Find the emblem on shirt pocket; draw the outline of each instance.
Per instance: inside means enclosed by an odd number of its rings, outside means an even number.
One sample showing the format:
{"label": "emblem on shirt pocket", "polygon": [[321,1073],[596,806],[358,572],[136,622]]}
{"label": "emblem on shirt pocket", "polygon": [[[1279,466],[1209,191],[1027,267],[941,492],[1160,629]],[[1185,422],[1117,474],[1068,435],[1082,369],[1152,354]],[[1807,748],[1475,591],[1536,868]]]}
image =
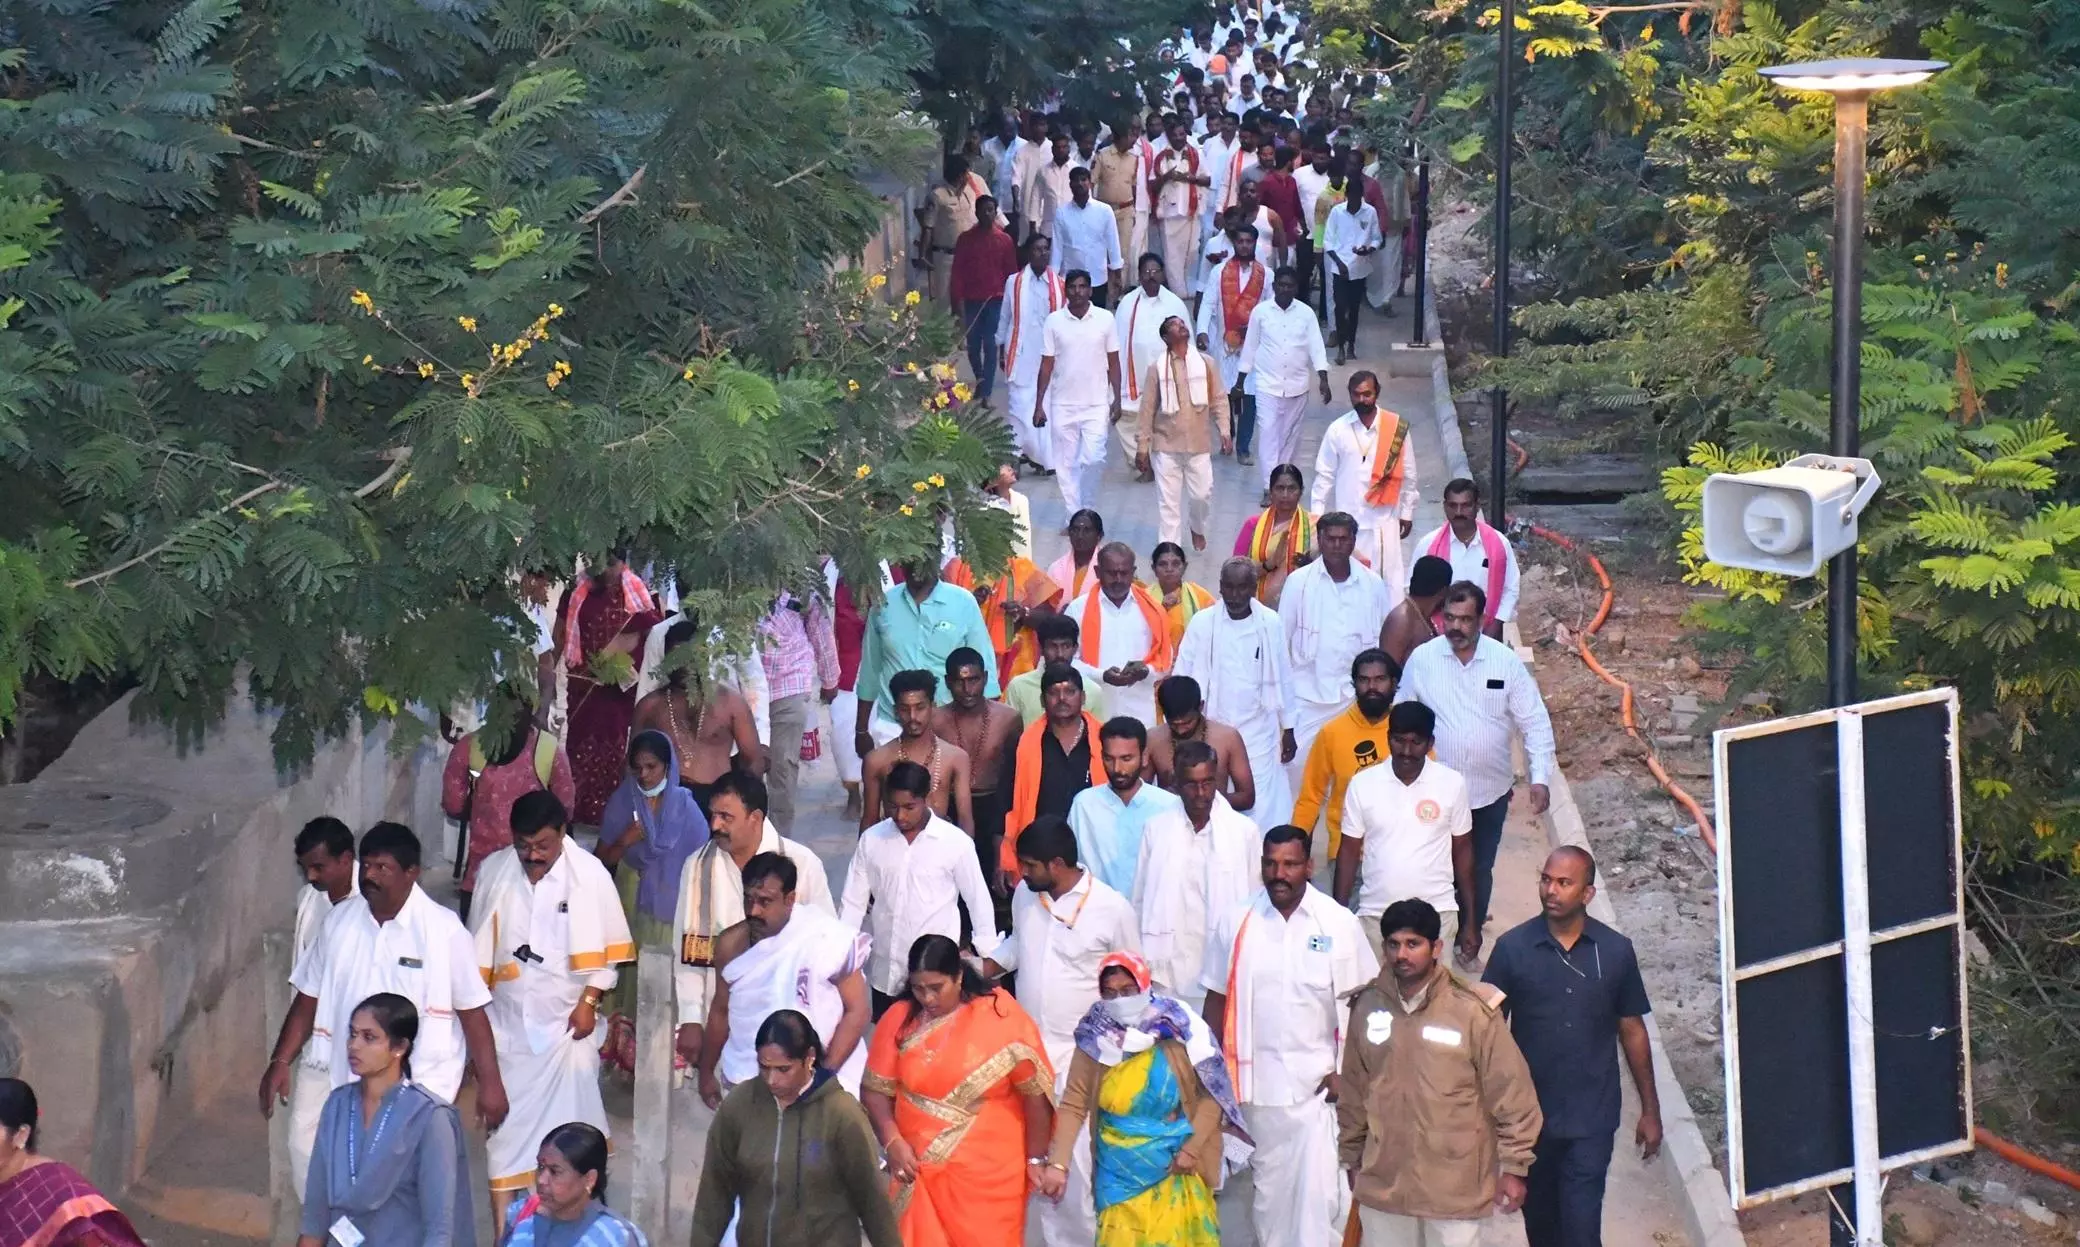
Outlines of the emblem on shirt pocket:
{"label": "emblem on shirt pocket", "polygon": [[1366,1040],[1369,1044],[1378,1045],[1386,1043],[1392,1034],[1393,1016],[1388,1010],[1378,1009],[1369,1014],[1366,1020]]}
{"label": "emblem on shirt pocket", "polygon": [[1416,817],[1422,822],[1429,823],[1437,821],[1441,816],[1441,807],[1435,800],[1426,798],[1418,802],[1415,808]]}

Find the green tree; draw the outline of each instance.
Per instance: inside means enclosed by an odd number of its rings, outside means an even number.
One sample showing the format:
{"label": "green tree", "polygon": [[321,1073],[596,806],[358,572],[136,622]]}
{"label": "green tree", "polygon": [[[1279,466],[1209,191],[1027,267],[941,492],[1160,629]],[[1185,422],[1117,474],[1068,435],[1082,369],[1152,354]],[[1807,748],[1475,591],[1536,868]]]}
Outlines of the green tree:
{"label": "green tree", "polygon": [[772,595],[829,550],[850,571],[937,548],[936,513],[948,513],[982,565],[1004,557],[1006,523],[978,509],[972,487],[998,460],[1000,433],[964,413],[943,365],[952,326],[826,263],[855,249],[886,211],[864,179],[885,171],[921,176],[934,140],[902,107],[911,38],[890,19],[798,1],[514,0],[478,8],[386,0],[118,4],[108,0],[32,0],[11,9],[0,135],[0,486],[12,502],[0,520],[0,723],[30,673],[137,681],[144,705],[193,730],[220,715],[242,670],[258,703],[278,714],[277,747],[287,762],[354,721],[483,696],[495,672],[529,670],[514,575],[626,548],[636,562],[673,568],[702,614],[739,638]]}

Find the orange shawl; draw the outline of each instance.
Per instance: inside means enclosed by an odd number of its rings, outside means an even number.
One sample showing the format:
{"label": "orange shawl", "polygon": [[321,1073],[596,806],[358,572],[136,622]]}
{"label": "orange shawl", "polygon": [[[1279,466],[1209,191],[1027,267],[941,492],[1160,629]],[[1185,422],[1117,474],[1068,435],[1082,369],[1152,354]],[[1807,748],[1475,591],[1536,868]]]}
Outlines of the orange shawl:
{"label": "orange shawl", "polygon": [[[1141,660],[1157,671],[1166,671],[1170,668],[1174,652],[1174,644],[1169,631],[1167,613],[1156,599],[1137,582],[1130,589],[1131,598],[1139,608],[1152,638],[1150,648]],[[1097,589],[1086,595],[1085,606],[1079,621],[1082,661],[1093,667],[1100,667],[1102,612],[1099,602],[1103,590]]]}
{"label": "orange shawl", "polygon": [[1003,577],[979,582],[965,559],[956,558],[946,562],[941,578],[957,587],[973,591],[980,582],[996,588],[980,606],[983,619],[995,647],[1000,686],[1037,664],[1037,642],[1030,629],[1013,627],[1003,608],[1007,601],[1016,601],[1030,609],[1057,603],[1063,590],[1032,561],[1013,555]]}
{"label": "orange shawl", "polygon": [[[1018,870],[1015,849],[1017,838],[1036,818],[1040,784],[1042,736],[1049,728],[1045,714],[1024,729],[1016,746],[1012,805],[1001,842],[999,863],[1001,870]],[[1083,714],[1090,749],[1091,787],[1104,786],[1108,781],[1103,765],[1100,738],[1101,724],[1087,709]]]}
{"label": "orange shawl", "polygon": [[1224,339],[1229,351],[1239,350],[1243,344],[1251,314],[1263,295],[1266,283],[1264,266],[1259,261],[1251,260],[1249,284],[1244,286],[1238,265],[1232,260],[1223,265],[1220,290]]}
{"label": "orange shawl", "polygon": [[1397,505],[1405,474],[1405,458],[1403,452],[1409,426],[1396,414],[1381,407],[1375,416],[1375,431],[1378,437],[1365,498],[1369,505],[1382,508]]}
{"label": "orange shawl", "polygon": [[[1022,327],[1022,303],[1027,274],[1031,272],[1031,265],[1024,265],[1013,277],[1011,288],[1011,307],[1007,310],[1011,318],[1011,333],[1002,363],[1007,373],[1015,367]],[[1060,309],[1065,303],[1065,293],[1062,280],[1050,267],[1041,274],[1047,294],[1049,312]]]}

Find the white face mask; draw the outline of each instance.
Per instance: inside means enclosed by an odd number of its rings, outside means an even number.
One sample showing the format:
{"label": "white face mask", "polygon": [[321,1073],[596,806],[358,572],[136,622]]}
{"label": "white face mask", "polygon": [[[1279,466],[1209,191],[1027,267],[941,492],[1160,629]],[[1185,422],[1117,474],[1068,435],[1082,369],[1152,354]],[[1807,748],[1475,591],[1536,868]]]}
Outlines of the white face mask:
{"label": "white face mask", "polygon": [[1106,999],[1102,1002],[1114,1019],[1123,1025],[1130,1025],[1139,1020],[1149,1005],[1150,995],[1146,992],[1139,992],[1132,995]]}
{"label": "white face mask", "polygon": [[654,787],[642,787],[639,783],[639,791],[647,798],[655,798],[661,795],[668,787],[671,782],[669,776],[659,781]]}

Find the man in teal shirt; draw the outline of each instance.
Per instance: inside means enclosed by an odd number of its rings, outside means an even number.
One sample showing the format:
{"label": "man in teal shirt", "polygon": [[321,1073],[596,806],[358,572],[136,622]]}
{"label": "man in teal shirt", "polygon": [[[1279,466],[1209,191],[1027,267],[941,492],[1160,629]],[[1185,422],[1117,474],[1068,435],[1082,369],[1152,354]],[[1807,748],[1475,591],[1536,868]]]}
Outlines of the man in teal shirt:
{"label": "man in teal shirt", "polygon": [[1107,721],[1100,730],[1101,759],[1109,782],[1103,787],[1086,788],[1072,801],[1068,818],[1084,863],[1101,881],[1131,897],[1138,870],[1143,831],[1148,821],[1163,813],[1183,810],[1180,797],[1142,780],[1147,738],[1146,727],[1137,719],[1123,715]]}
{"label": "man in teal shirt", "polygon": [[[937,563],[928,558],[904,563],[905,582],[891,591],[867,616],[856,685],[859,701],[856,723],[856,747],[862,758],[899,732],[887,683],[900,670],[941,671],[953,650],[968,646],[984,657],[985,698],[994,698],[1000,693],[994,661],[995,648],[972,592],[942,582]],[[936,702],[946,705],[951,699],[950,689],[943,681],[938,687]]]}

